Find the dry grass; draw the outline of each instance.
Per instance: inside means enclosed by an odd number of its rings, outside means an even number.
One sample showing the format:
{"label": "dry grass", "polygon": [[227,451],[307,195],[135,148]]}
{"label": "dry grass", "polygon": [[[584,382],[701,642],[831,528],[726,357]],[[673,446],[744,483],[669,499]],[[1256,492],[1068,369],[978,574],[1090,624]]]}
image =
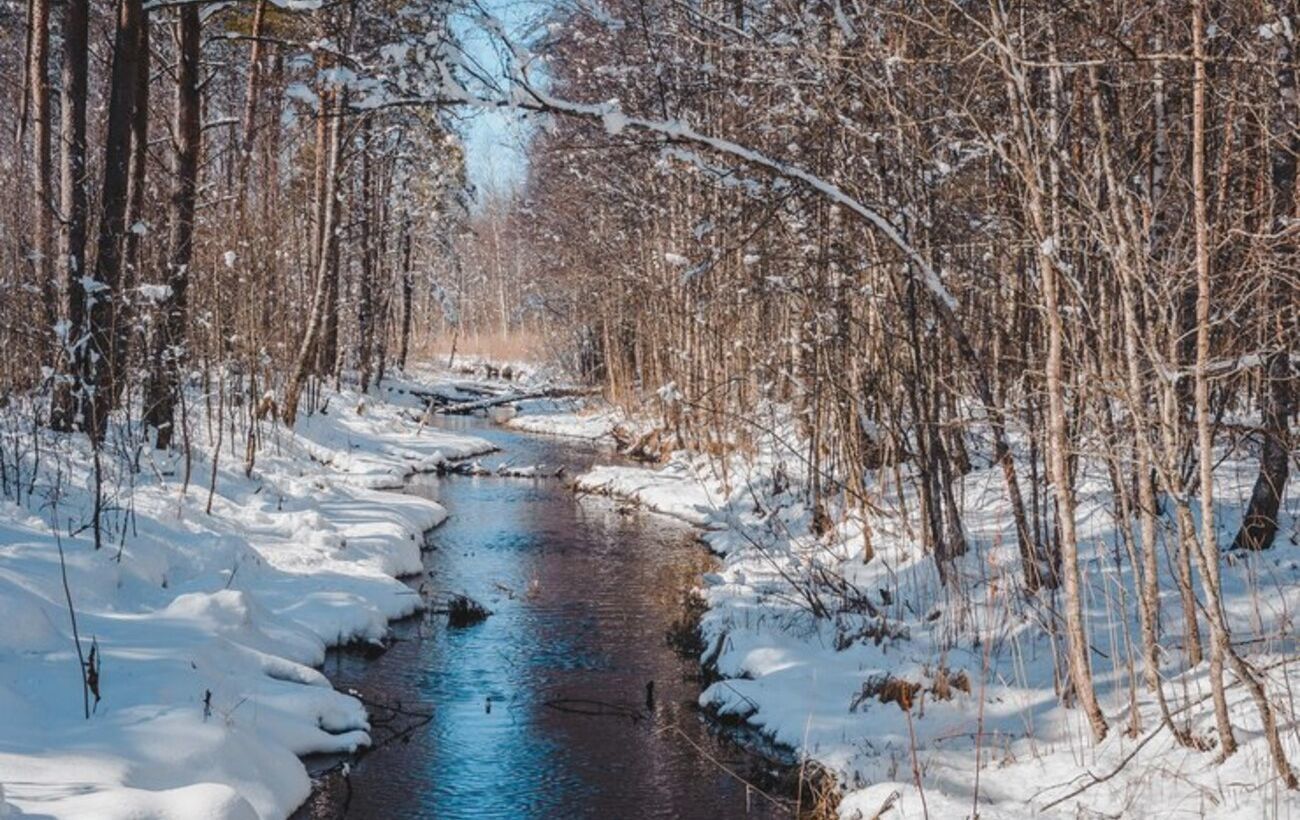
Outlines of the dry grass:
{"label": "dry grass", "polygon": [[[547,360],[551,353],[551,343],[542,332],[531,329],[518,329],[510,332],[462,333],[455,341],[457,359],[464,357],[496,362],[519,361],[537,363]],[[411,355],[413,359],[446,362],[452,347],[452,336],[448,333],[439,333],[412,340]]]}

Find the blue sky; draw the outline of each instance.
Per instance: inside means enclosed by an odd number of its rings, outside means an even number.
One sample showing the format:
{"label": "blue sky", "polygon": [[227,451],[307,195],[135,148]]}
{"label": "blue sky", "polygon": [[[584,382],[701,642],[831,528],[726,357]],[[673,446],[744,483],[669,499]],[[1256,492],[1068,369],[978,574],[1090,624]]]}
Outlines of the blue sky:
{"label": "blue sky", "polygon": [[[469,113],[461,121],[467,151],[467,169],[470,181],[479,191],[480,196],[489,190],[510,190],[522,183],[527,167],[526,148],[530,126],[517,115],[499,111]],[[483,0],[483,4],[504,26],[512,39],[525,40],[532,21],[553,3],[542,0]],[[467,52],[480,63],[501,73],[500,60],[487,37],[466,21],[460,28]]]}
{"label": "blue sky", "polygon": [[526,127],[510,116],[499,112],[490,112],[476,115],[464,125],[467,156],[467,168],[470,181],[480,193],[496,190],[506,191],[514,188],[523,181],[526,171]]}

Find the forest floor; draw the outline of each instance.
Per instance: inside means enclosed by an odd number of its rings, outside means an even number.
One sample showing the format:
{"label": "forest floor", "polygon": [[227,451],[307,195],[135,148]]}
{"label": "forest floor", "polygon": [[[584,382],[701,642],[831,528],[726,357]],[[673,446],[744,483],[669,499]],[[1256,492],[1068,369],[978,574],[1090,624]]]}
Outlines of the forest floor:
{"label": "forest floor", "polygon": [[[947,586],[919,545],[917,501],[890,470],[873,477],[870,491],[879,509],[864,516],[853,507],[832,507],[833,530],[816,537],[811,512],[792,488],[801,486],[803,449],[776,417],[751,454],[724,462],[680,451],[659,467],[598,467],[576,481],[581,491],[613,494],[698,525],[707,544],[723,558],[723,567],[705,578],[704,659],[721,677],[700,695],[702,705],[742,719],[833,773],[846,792],[838,811],[845,818],[1200,817],[1300,817],[1300,795],[1286,790],[1276,775],[1246,690],[1229,672],[1227,695],[1240,749],[1224,763],[1216,752],[1183,747],[1161,725],[1154,697],[1142,687],[1139,634],[1130,563],[1119,541],[1105,466],[1084,458],[1079,473],[1082,567],[1093,670],[1112,731],[1100,745],[1093,742],[1081,712],[1058,705],[1063,676],[1056,596],[1023,594],[1012,523],[999,472],[984,463],[960,480],[960,502],[970,547]],[[1300,482],[1292,481],[1275,547],[1263,553],[1226,552],[1221,573],[1235,642],[1266,678],[1291,761],[1300,762],[1295,692],[1299,667],[1292,614],[1300,603]],[[1187,670],[1179,595],[1166,560],[1161,567],[1163,684],[1177,723],[1212,745],[1216,740],[1206,662]],[[1256,461],[1243,452],[1226,455],[1215,471],[1219,542],[1230,544],[1255,475]],[[594,438],[612,434],[612,411],[597,410],[519,417],[509,423],[527,429]],[[864,562],[864,530],[868,529],[876,557]],[[1174,522],[1163,521],[1167,543]]]}
{"label": "forest floor", "polygon": [[[86,439],[32,427],[30,408],[12,402],[0,415],[4,489],[0,503],[0,816],[246,818],[286,817],[309,794],[310,782],[299,755],[353,750],[368,742],[367,714],[359,700],[334,690],[317,668],[330,645],[381,640],[390,620],[414,613],[421,599],[397,577],[419,572],[423,533],[445,519],[446,511],[430,500],[390,492],[410,474],[492,449],[483,439],[434,431],[417,421],[427,383],[388,379],[381,396],[326,390],[320,397],[325,409],[301,418],[293,431],[264,421],[260,451],[250,472],[244,473],[245,436],[231,427],[229,406],[224,424],[207,422],[216,402],[190,396],[187,432],[190,456],[123,447],[119,430],[110,433],[101,460],[101,545],[94,538],[95,459]],[[445,381],[438,388],[455,401],[473,398]],[[95,669],[93,693],[83,692],[82,666]]]}
{"label": "forest floor", "polygon": [[[432,430],[417,421],[429,390],[455,401],[479,395],[446,374],[387,381],[380,397],[326,390],[323,411],[302,418],[292,433],[267,422],[252,473],[244,475],[244,438],[207,421],[210,404],[189,402],[190,456],[123,449],[113,434],[101,457],[101,547],[94,548],[94,455],[83,439],[34,430],[20,402],[0,413],[4,492],[0,511],[0,815],[63,817],[169,816],[228,818],[285,816],[311,789],[299,755],[355,749],[369,741],[366,711],[354,697],[333,690],[318,669],[328,645],[381,639],[389,620],[415,612],[420,599],[397,577],[420,570],[421,534],[447,515],[435,502],[390,492],[410,474],[489,450],[484,440]],[[599,467],[576,480],[580,491],[615,494],[697,525],[724,565],[703,579],[705,662],[721,675],[700,697],[703,705],[741,718],[833,773],[845,789],[843,817],[950,817],[1110,816],[1141,817],[1300,817],[1300,802],[1275,776],[1245,689],[1229,675],[1229,696],[1241,749],[1222,765],[1214,752],[1185,748],[1160,726],[1152,696],[1130,682],[1141,674],[1130,566],[1119,544],[1103,465],[1083,459],[1080,469],[1083,568],[1095,674],[1112,731],[1095,745],[1080,712],[1059,707],[1055,599],[1022,594],[1009,514],[996,472],[981,463],[959,483],[970,548],[945,586],[919,545],[915,498],[887,470],[872,480],[879,509],[864,517],[855,506],[831,509],[835,527],[818,538],[797,488],[804,472],[796,438],[774,418],[749,455],[721,462],[684,451],[655,467]],[[1293,673],[1297,659],[1292,612],[1300,602],[1300,490],[1291,482],[1276,547],[1261,554],[1228,553],[1222,575],[1236,642],[1267,678],[1289,756],[1300,760]],[[1163,566],[1164,689],[1181,727],[1214,741],[1206,664],[1186,670],[1178,591]],[[568,413],[574,403],[530,402],[511,427],[596,440],[642,422],[602,407]],[[1231,541],[1256,465],[1244,452],[1226,455],[1216,470],[1220,540]],[[94,652],[93,718],[84,718],[81,666]],[[82,657],[74,641],[66,594],[72,597]],[[866,529],[876,556],[863,561]]]}

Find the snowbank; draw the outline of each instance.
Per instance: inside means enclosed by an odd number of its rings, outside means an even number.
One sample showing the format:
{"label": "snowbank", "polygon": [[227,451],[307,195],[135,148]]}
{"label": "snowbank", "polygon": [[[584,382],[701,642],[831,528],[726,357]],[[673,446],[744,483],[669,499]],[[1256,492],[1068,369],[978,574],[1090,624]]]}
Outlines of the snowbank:
{"label": "snowbank", "polygon": [[727,500],[727,492],[711,476],[701,461],[689,459],[681,455],[659,470],[618,465],[597,466],[578,478],[574,484],[580,491],[613,496],[633,501],[646,508],[698,526],[707,527],[713,522]]}
{"label": "snowbank", "polygon": [[[1241,750],[1221,765],[1215,752],[1182,747],[1161,727],[1153,697],[1142,686],[1137,616],[1127,558],[1122,559],[1104,467],[1090,462],[1081,467],[1079,513],[1094,673],[1112,731],[1096,746],[1080,713],[1060,707],[1050,624],[1055,601],[1022,595],[1013,527],[997,471],[979,468],[962,480],[961,492],[970,550],[956,565],[958,596],[940,583],[932,560],[920,550],[917,498],[903,494],[911,518],[899,514],[896,484],[870,487],[882,510],[865,518],[838,499],[831,517],[840,524],[819,538],[800,493],[798,460],[772,457],[791,448],[768,446],[754,460],[733,459],[725,480],[700,460],[680,453],[664,468],[598,467],[578,480],[580,489],[615,494],[708,528],[701,538],[724,559],[720,570],[705,577],[704,659],[721,677],[701,694],[701,705],[741,719],[831,771],[846,792],[839,809],[842,817],[898,817],[1026,818],[1039,816],[1226,817],[1300,816],[1300,797],[1278,785],[1245,686],[1231,685],[1228,693]],[[1288,676],[1296,657],[1291,613],[1300,605],[1300,549],[1296,545],[1300,489],[1291,482],[1277,542],[1270,552],[1225,557],[1222,578],[1235,638],[1267,675],[1290,758],[1300,762],[1300,743]],[[1185,671],[1178,595],[1169,566],[1161,566],[1165,692],[1179,720],[1202,738],[1214,735],[1206,664]],[[1229,543],[1251,489],[1256,464],[1248,459],[1226,458],[1216,472],[1220,538]],[[1130,704],[1128,658],[1135,658],[1138,698]],[[910,709],[900,708],[899,686],[907,686]],[[863,562],[867,530],[876,556]]]}
{"label": "snowbank", "polygon": [[[191,402],[192,461],[141,449],[139,471],[106,451],[103,545],[96,551],[89,525],[93,498],[92,457],[84,439],[31,431],[13,405],[0,422],[9,465],[0,516],[0,810],[48,817],[283,818],[309,795],[310,782],[298,755],[355,750],[369,741],[366,711],[356,699],[333,690],[317,667],[331,644],[381,639],[389,620],[414,613],[420,600],[397,576],[420,571],[421,533],[444,520],[446,511],[432,501],[374,489],[399,486],[407,474],[492,449],[484,440],[420,429],[395,406],[345,392],[329,394],[325,412],[302,418],[295,432],[264,423],[262,445],[250,476],[244,474],[242,439],[234,449],[204,425],[201,401]],[[89,720],[84,717],[82,681],[60,566],[62,548],[83,656],[94,655],[100,697]]]}
{"label": "snowbank", "polygon": [[616,409],[602,408],[589,412],[539,411],[534,404],[526,407],[522,414],[508,420],[506,426],[526,432],[553,435],[592,440],[612,439],[615,429],[625,421],[624,415]]}

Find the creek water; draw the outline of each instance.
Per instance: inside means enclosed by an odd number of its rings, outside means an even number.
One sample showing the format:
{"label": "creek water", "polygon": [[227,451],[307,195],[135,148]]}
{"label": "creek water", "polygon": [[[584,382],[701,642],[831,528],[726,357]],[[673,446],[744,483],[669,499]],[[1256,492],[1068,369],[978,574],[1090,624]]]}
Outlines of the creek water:
{"label": "creek water", "polygon": [[[559,480],[458,476],[417,476],[406,489],[446,505],[451,517],[429,534],[425,576],[408,581],[435,605],[451,593],[464,593],[491,609],[490,618],[468,627],[450,627],[445,615],[430,614],[396,623],[392,646],[376,657],[345,649],[332,652],[323,669],[338,688],[355,691],[371,705],[376,748],[349,765],[349,776],[320,777],[312,797],[296,818],[514,818],[782,817],[790,813],[743,784],[770,782],[773,765],[712,726],[696,705],[702,684],[698,659],[677,650],[669,639],[688,619],[683,595],[713,563],[688,526],[602,498],[577,496]],[[501,449],[483,464],[565,466],[568,475],[617,456],[576,440],[518,434],[477,419],[444,419],[439,425],[488,438]],[[317,774],[332,761],[312,760]]]}

